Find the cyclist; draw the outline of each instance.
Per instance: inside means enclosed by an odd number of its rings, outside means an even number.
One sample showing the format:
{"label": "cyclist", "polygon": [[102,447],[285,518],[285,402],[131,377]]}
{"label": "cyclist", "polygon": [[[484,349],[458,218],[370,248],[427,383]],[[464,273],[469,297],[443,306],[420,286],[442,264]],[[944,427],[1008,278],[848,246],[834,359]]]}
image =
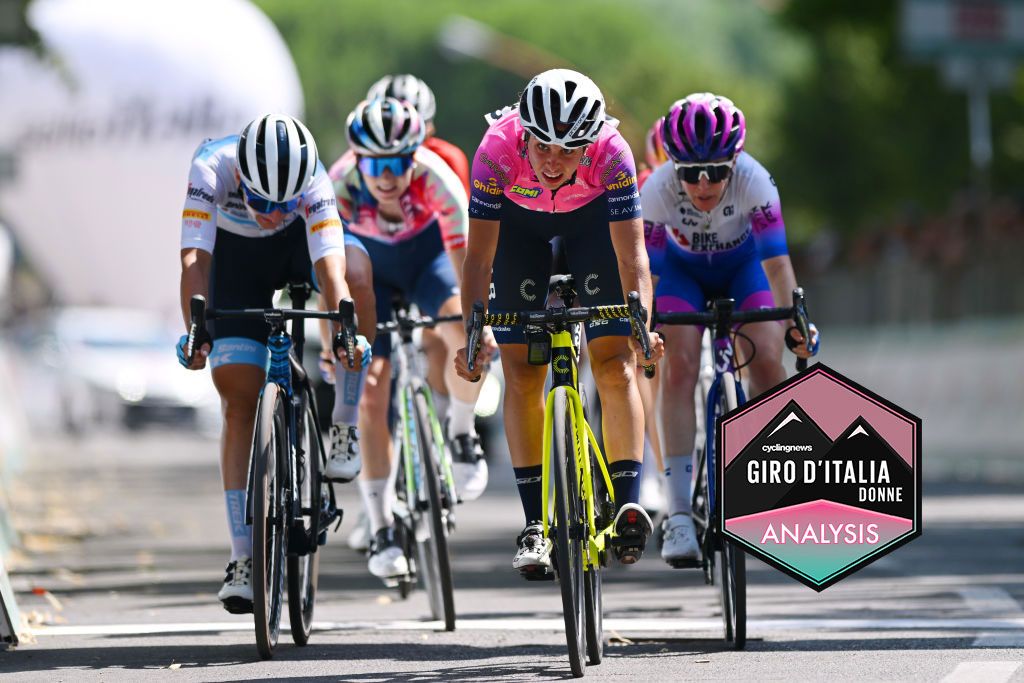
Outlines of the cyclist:
{"label": "cyclist", "polygon": [[[347,118],[347,135],[350,148],[330,169],[341,216],[349,231],[360,239],[371,259],[377,319],[390,319],[393,295],[400,294],[414,302],[422,313],[430,316],[460,314],[459,277],[466,247],[467,199],[456,176],[439,156],[422,147],[426,127],[413,105],[392,97],[361,102]],[[382,334],[374,341],[374,354],[361,404],[360,419],[366,464],[358,484],[373,534],[368,567],[375,576],[386,578],[408,574],[407,562],[394,537],[389,500],[393,484],[389,478],[394,457],[388,419],[391,402],[391,336]],[[464,501],[478,498],[487,484],[487,467],[474,426],[474,409],[480,387],[458,382],[450,360],[464,337],[460,324],[447,322],[436,327],[449,350],[444,360],[450,397],[447,430],[457,488]]]}
{"label": "cyclist", "polygon": [[[658,312],[705,310],[706,301],[723,295],[736,299],[738,310],[790,305],[796,282],[788,251],[778,192],[772,176],[751,156],[743,151],[746,124],[743,114],[729,99],[709,93],[695,93],[672,104],[662,123],[663,144],[670,160],[655,169],[641,192],[646,241],[653,273],[657,277],[656,304]],[[700,365],[702,331],[694,327],[675,326],[665,329],[667,356],[663,374],[660,408],[670,500],[669,515],[663,523],[662,557],[671,564],[697,562],[699,555],[691,510],[691,481],[694,468],[695,417],[694,392]],[[750,392],[753,397],[786,379],[781,357],[785,334],[776,321],[745,325],[739,345],[750,366]],[[810,356],[799,333],[791,334],[789,343],[799,357]],[[812,331],[812,344],[817,345],[817,330]]]}
{"label": "cyclist", "polygon": [[469,194],[469,165],[466,155],[459,147],[437,136],[434,121],[436,110],[436,100],[433,92],[424,81],[411,74],[396,74],[384,76],[372,85],[367,94],[367,100],[389,97],[407,101],[415,107],[426,127],[425,137],[422,146],[440,156],[456,175],[464,186],[468,198]]}
{"label": "cyclist", "polygon": [[[181,224],[181,305],[187,328],[191,296],[204,294],[215,308],[269,308],[275,291],[294,281],[309,281],[314,272],[327,300],[336,302],[349,295],[344,247],[346,242],[329,178],[317,155],[315,142],[304,124],[289,116],[271,114],[255,119],[238,135],[203,142],[193,157]],[[198,333],[192,365],[185,356],[186,335],[176,345],[180,364],[197,371],[210,362],[213,380],[222,401],[225,424],[221,444],[221,468],[231,542],[231,556],[219,598],[230,613],[252,612],[251,560],[253,531],[245,522],[246,481],[258,399],[269,360],[267,323],[247,320],[217,320]],[[358,449],[337,434],[348,434],[347,424],[332,425],[332,462],[343,464],[349,480],[359,472]],[[336,385],[340,394],[348,387],[358,387],[359,372],[343,372],[341,362]],[[360,334],[358,367],[369,361],[369,342]],[[335,340],[335,354],[347,359],[339,340]]]}
{"label": "cyclist", "polygon": [[[651,282],[643,240],[634,162],[630,149],[606,114],[603,95],[591,79],[573,70],[557,69],[544,72],[529,82],[517,106],[495,112],[473,161],[469,245],[463,271],[463,311],[475,301],[489,299],[493,311],[543,308],[551,266],[550,239],[561,235],[582,305],[622,304],[628,291],[637,290],[649,309]],[[604,434],[617,506],[615,529],[629,543],[615,548],[619,560],[627,565],[639,560],[651,531],[651,520],[637,503],[642,466],[643,416],[634,373],[636,358],[628,320],[594,321],[586,327],[592,369],[603,405]],[[505,371],[505,428],[527,525],[519,537],[513,567],[523,573],[546,573],[550,566],[551,541],[543,537],[541,492],[544,367],[529,365],[522,328],[494,327]],[[464,348],[456,359],[460,376],[477,382],[480,369],[470,373]],[[662,347],[656,333],[651,340],[658,354]]]}
{"label": "cyclist", "polygon": [[646,167],[638,173],[638,185],[641,190],[654,169],[658,167],[667,161],[668,157],[665,151],[662,136],[663,117],[656,120],[645,136],[645,159]]}

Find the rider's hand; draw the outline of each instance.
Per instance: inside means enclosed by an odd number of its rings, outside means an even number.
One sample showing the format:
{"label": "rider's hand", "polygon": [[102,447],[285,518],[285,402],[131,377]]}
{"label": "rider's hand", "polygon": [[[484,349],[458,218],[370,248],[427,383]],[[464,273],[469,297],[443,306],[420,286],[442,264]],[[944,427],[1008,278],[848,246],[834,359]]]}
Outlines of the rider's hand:
{"label": "rider's hand", "polygon": [[191,365],[189,365],[186,353],[186,348],[188,341],[188,335],[182,335],[176,346],[177,357],[180,364],[184,367],[191,370],[200,370],[205,368],[207,358],[211,350],[212,341],[207,332],[204,330],[197,334],[194,341],[195,349]]}
{"label": "rider's hand", "polygon": [[334,352],[338,360],[346,370],[350,371],[357,372],[368,365],[372,359],[372,349],[370,344],[366,338],[362,335],[356,335],[356,358],[351,369],[348,364],[348,357],[344,344],[340,344],[338,340],[341,334],[335,335]]}
{"label": "rider's hand", "polygon": [[630,336],[629,343],[636,355],[637,361],[637,365],[641,367],[655,365],[664,357],[665,349],[664,339],[658,332],[650,331],[648,333],[651,351],[651,358],[645,360],[643,350],[639,342],[634,336]]}
{"label": "rider's hand", "polygon": [[481,350],[479,355],[486,371],[490,366],[491,362],[497,353],[499,348],[490,326],[485,326],[482,331],[481,340]]}
{"label": "rider's hand", "polygon": [[807,359],[817,354],[820,346],[820,336],[817,328],[813,323],[809,323],[809,331],[811,335],[810,351],[807,347],[806,341],[795,326],[789,328],[786,332],[786,345],[794,354],[801,358]]}
{"label": "rider's hand", "polygon": [[[468,367],[467,350],[464,346],[457,351],[454,360],[455,369],[459,377],[470,382],[478,382],[485,370],[481,361],[482,358],[486,358],[482,350],[476,354],[474,369],[471,373]],[[481,350],[483,345],[481,343]]]}

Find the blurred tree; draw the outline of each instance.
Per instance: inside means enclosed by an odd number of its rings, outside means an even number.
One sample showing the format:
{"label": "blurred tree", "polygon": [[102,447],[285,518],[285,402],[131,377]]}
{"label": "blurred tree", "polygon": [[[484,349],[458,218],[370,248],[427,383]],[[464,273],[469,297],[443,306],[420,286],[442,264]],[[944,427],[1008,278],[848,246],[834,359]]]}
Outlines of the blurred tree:
{"label": "blurred tree", "polygon": [[41,46],[39,36],[29,25],[27,21],[27,10],[30,0],[0,0],[0,45],[10,45],[30,47],[38,51]]}

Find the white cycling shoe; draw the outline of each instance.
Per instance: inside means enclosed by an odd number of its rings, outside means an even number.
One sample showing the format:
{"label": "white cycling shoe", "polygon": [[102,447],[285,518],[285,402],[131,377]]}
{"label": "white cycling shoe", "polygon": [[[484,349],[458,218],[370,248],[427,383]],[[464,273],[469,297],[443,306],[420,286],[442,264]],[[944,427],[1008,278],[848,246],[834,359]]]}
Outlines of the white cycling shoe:
{"label": "white cycling shoe", "polygon": [[252,567],[252,559],[247,557],[243,557],[236,560],[230,561],[226,568],[226,574],[223,585],[218,594],[218,598],[223,604],[225,610],[233,614],[247,614],[253,612]]}
{"label": "white cycling shoe", "polygon": [[344,483],[355,479],[361,469],[361,459],[358,440],[358,429],[354,426],[339,424],[333,424],[330,429],[330,457],[325,470],[325,477],[330,480]]}
{"label": "white cycling shoe", "polygon": [[552,564],[551,559],[552,541],[544,536],[542,523],[528,524],[517,538],[517,551],[513,561],[513,568],[519,572],[525,578],[531,580],[552,578]]}
{"label": "white cycling shoe", "polygon": [[358,515],[353,529],[347,537],[347,543],[348,547],[359,552],[364,552],[368,551],[370,547],[371,537],[369,520],[365,510],[361,509]]}
{"label": "white cycling shoe", "polygon": [[450,439],[450,451],[452,455],[452,471],[455,481],[458,496],[463,501],[472,501],[480,497],[488,485],[489,473],[487,462],[484,458],[479,436],[474,433],[458,435]]}
{"label": "white cycling shoe", "polygon": [[691,516],[685,513],[676,513],[665,519],[662,523],[663,532],[661,553],[662,559],[675,568],[697,567],[700,562],[700,554],[695,526]]}
{"label": "white cycling shoe", "polygon": [[394,530],[388,526],[377,532],[371,545],[368,567],[370,573],[379,578],[386,579],[403,576],[409,573],[408,562],[401,548],[394,539]]}

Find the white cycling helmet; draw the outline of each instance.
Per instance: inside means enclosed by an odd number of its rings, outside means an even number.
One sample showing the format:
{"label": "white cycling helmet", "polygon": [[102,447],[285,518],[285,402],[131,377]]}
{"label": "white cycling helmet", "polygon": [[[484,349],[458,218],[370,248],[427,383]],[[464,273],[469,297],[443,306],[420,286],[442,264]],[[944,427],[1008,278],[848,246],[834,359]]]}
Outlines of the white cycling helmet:
{"label": "white cycling helmet", "polygon": [[300,195],[306,190],[318,164],[317,147],[311,134],[301,122],[291,116],[279,114],[269,114],[251,121],[243,130],[237,144],[237,159],[241,180],[250,191],[270,201],[280,203],[287,202]]}
{"label": "white cycling helmet", "polygon": [[520,118],[524,128],[543,142],[569,148],[584,146],[595,142],[605,121],[605,102],[601,92],[591,79],[575,71],[564,69],[553,69],[535,76],[526,87],[521,96],[518,109]]}
{"label": "white cycling helmet", "polygon": [[367,100],[372,100],[380,98],[391,97],[411,103],[416,109],[425,123],[432,121],[436,113],[436,102],[434,94],[428,85],[422,80],[411,74],[385,75],[371,86],[367,94]]}
{"label": "white cycling helmet", "polygon": [[350,147],[359,154],[372,156],[412,154],[424,140],[426,129],[422,119],[413,105],[406,101],[388,97],[359,103],[348,117],[346,124],[346,132]]}

